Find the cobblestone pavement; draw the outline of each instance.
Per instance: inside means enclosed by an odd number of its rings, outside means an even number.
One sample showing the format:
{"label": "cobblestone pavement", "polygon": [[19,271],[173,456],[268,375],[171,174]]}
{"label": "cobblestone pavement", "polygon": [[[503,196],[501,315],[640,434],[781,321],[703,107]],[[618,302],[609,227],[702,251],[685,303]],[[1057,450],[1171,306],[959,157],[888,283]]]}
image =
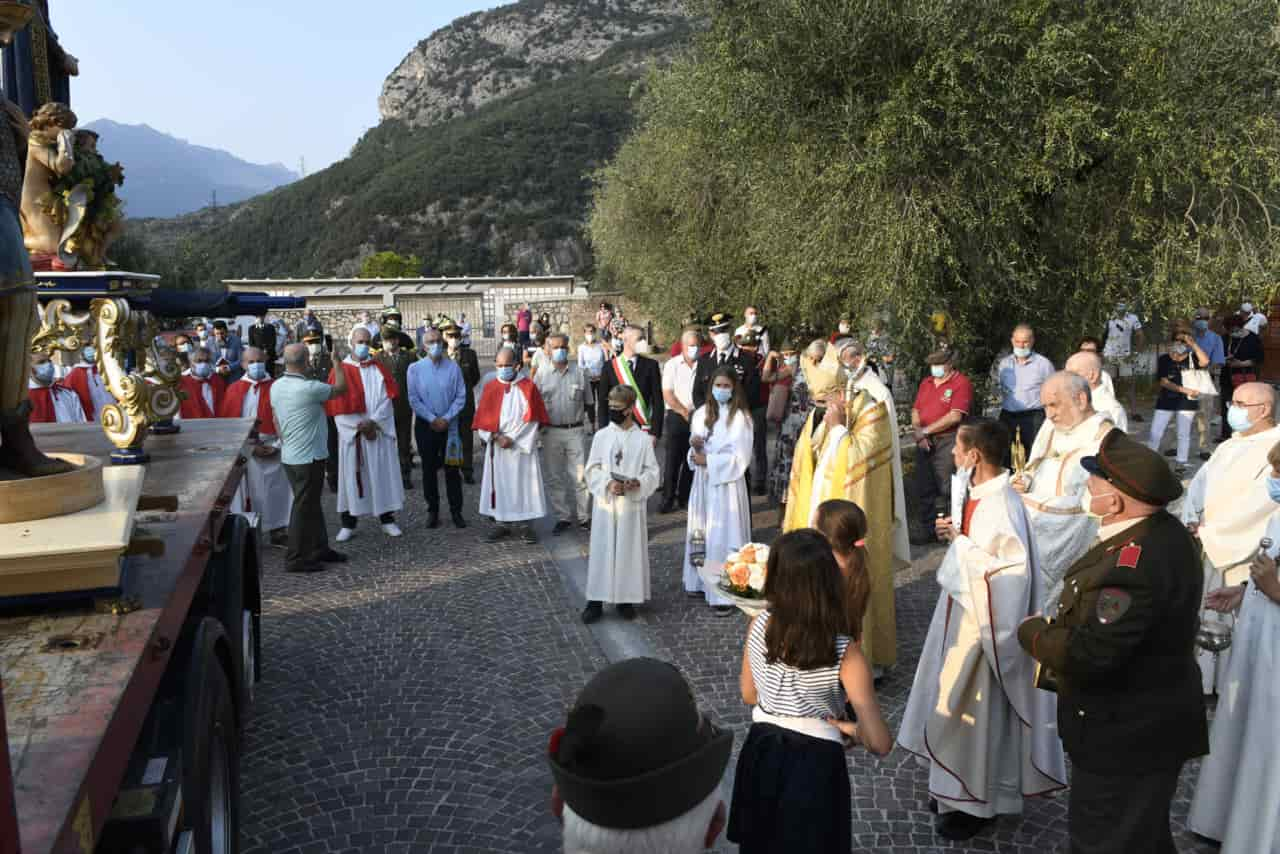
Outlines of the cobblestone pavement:
{"label": "cobblestone pavement", "polygon": [[[406,536],[390,541],[367,519],[346,549],[354,561],[311,577],[283,574],[279,550],[271,550],[265,566],[264,679],[247,736],[242,776],[243,848],[249,854],[304,852],[558,851],[558,827],[546,809],[550,779],[544,759],[546,739],[585,680],[606,662],[595,633],[611,631],[612,613],[589,631],[578,622],[579,601],[574,601],[545,545],[479,542],[488,525],[475,519],[475,487],[466,488],[465,509],[471,528],[427,530],[420,487],[399,519]],[[962,846],[935,837],[926,803],[926,771],[899,748],[880,761],[861,751],[850,754],[855,852],[993,851],[1026,854],[1065,851],[1066,798],[1030,800],[1022,819],[1001,818],[993,831]],[[680,581],[685,515],[650,513],[654,599],[636,622],[654,654],[680,666],[709,714],[744,738],[750,717],[738,694],[737,676],[747,619],[739,615],[718,619],[703,602],[686,599]],[[896,579],[900,661],[879,695],[890,726],[896,732],[938,590],[932,576],[943,551],[933,546]],[[1214,851],[1182,830],[1198,767],[1194,762],[1185,769],[1173,812],[1181,852]],[[755,498],[756,540],[769,541],[776,532],[777,512]],[[586,538],[574,531],[579,553],[586,556]]]}

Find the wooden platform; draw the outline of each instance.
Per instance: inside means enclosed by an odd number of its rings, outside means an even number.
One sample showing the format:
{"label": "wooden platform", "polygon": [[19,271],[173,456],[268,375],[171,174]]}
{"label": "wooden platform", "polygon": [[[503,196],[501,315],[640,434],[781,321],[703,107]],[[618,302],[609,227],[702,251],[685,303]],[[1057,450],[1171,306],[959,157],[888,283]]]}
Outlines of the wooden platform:
{"label": "wooden platform", "polygon": [[[143,496],[177,496],[179,511],[138,513],[134,533],[161,541],[163,554],[131,556],[123,593],[141,607],[124,615],[97,612],[91,600],[56,609],[0,614],[0,671],[23,854],[92,851],[157,686],[194,595],[209,552],[243,472],[244,445],[253,423],[248,418],[185,422],[179,435],[149,437],[146,447],[151,456],[142,485]],[[107,456],[112,448],[97,425],[38,425],[32,429],[42,450]]]}

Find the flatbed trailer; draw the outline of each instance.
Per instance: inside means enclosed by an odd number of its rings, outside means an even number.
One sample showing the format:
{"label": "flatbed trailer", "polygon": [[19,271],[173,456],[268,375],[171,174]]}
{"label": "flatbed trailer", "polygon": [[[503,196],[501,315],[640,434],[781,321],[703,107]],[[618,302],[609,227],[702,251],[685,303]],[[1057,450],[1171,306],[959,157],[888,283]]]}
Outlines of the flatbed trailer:
{"label": "flatbed trailer", "polygon": [[[91,852],[238,852],[238,752],[259,669],[260,601],[258,537],[251,518],[228,514],[228,506],[243,476],[253,419],[185,421],[179,434],[147,438],[150,459],[119,593],[0,608],[0,744],[7,732],[7,748],[0,760],[0,854],[87,854]],[[111,445],[97,425],[38,425],[32,429],[42,450],[109,456]]]}

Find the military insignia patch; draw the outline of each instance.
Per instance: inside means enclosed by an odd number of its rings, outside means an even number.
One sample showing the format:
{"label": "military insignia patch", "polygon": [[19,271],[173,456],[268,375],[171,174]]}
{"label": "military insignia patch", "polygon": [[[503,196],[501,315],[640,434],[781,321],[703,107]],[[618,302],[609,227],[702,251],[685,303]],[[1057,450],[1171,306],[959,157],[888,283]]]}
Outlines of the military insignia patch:
{"label": "military insignia patch", "polygon": [[1125,568],[1135,569],[1142,553],[1142,547],[1132,543],[1121,550],[1116,566]]}
{"label": "military insignia patch", "polygon": [[1132,602],[1132,596],[1121,588],[1104,588],[1101,592],[1097,602],[1096,611],[1098,621],[1105,625],[1117,622],[1128,610]]}

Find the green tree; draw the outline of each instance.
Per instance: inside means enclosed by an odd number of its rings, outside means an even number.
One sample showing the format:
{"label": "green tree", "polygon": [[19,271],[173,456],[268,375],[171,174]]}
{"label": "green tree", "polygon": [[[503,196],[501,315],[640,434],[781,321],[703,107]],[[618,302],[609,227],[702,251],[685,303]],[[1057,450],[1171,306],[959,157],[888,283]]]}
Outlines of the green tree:
{"label": "green tree", "polygon": [[1216,304],[1244,296],[1264,302],[1275,292],[1280,261],[1280,21],[1275,0],[692,0],[710,24],[684,59],[649,77],[636,131],[598,178],[590,231],[599,264],[669,322],[691,309],[761,303],[776,323],[826,332],[841,310],[892,312],[907,348],[925,349],[928,313],[939,308],[954,317],[954,340],[971,365],[986,364],[1017,319],[1035,321],[1051,346],[1097,330],[1108,308],[1121,297],[1161,316],[1185,315],[1198,303]]}
{"label": "green tree", "polygon": [[392,251],[383,251],[370,256],[364,260],[358,278],[405,278],[421,276],[423,264],[420,258],[414,254],[404,256]]}

